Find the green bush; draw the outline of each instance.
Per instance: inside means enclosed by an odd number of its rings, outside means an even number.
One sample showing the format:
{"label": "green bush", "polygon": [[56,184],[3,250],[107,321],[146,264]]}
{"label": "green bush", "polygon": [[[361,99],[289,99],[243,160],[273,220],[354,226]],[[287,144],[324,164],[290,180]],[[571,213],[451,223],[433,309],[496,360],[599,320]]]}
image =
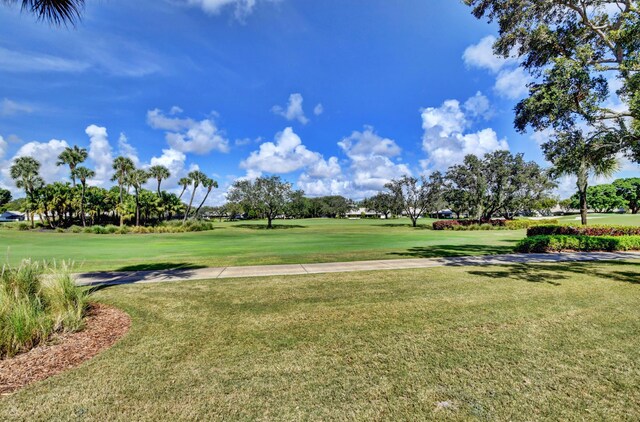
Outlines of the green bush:
{"label": "green bush", "polygon": [[17,227],[19,231],[26,231],[30,230],[30,224],[22,222],[23,223],[19,223]]}
{"label": "green bush", "polygon": [[25,260],[17,267],[4,266],[0,278],[0,358],[9,357],[34,347],[50,338],[53,333],[66,331],[73,332],[82,328],[88,303],[88,297],[84,290],[74,284],[70,271],[70,267],[64,263],[58,267]]}
{"label": "green bush", "polygon": [[560,222],[556,219],[534,220],[521,219],[516,220],[510,220],[506,221],[505,225],[507,229],[512,230],[520,230],[538,226],[558,224]]}
{"label": "green bush", "polygon": [[72,225],[68,230],[73,233],[81,233],[83,229],[82,228],[82,227],[76,225]]}
{"label": "green bush", "polygon": [[541,235],[528,237],[520,241],[516,246],[516,251],[526,253],[539,253],[569,251],[619,251],[640,250],[640,236],[586,236],[580,235],[576,236],[570,235]]}

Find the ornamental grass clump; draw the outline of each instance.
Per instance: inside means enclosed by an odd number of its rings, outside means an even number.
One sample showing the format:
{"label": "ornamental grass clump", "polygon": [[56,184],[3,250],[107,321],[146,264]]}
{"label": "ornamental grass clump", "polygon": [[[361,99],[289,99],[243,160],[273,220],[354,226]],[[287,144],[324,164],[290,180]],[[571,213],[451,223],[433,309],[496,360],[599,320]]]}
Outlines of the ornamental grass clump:
{"label": "ornamental grass clump", "polygon": [[62,332],[74,332],[83,328],[85,314],[88,307],[88,297],[86,291],[76,286],[71,275],[70,266],[64,262],[60,265],[42,263],[25,260],[18,267],[3,266],[0,276],[0,358],[11,357],[18,353],[26,351],[48,340],[52,334]]}

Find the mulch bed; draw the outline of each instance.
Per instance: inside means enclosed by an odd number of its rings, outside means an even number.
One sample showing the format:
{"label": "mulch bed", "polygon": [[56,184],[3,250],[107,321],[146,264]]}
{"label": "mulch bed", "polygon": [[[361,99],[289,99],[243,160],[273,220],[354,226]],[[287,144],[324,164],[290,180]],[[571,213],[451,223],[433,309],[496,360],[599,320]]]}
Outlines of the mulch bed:
{"label": "mulch bed", "polygon": [[87,316],[85,329],[79,332],[57,335],[46,344],[38,347],[9,359],[0,360],[0,395],[9,394],[31,383],[42,380],[77,366],[93,357],[103,350],[111,346],[129,330],[131,323],[129,315],[119,309],[99,304],[92,304]]}

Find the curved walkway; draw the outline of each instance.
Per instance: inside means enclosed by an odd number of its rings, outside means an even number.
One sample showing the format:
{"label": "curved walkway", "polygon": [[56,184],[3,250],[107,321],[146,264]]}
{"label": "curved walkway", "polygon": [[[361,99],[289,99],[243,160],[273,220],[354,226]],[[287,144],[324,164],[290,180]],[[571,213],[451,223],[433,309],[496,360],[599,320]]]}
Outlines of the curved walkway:
{"label": "curved walkway", "polygon": [[94,272],[75,275],[78,284],[91,286],[163,282],[210,279],[313,274],[364,271],[387,270],[394,270],[451,266],[470,266],[537,263],[553,263],[587,261],[602,261],[640,259],[640,252],[593,252],[589,253],[520,254],[495,255],[440,258],[404,259],[325,263],[227,267],[119,272]]}

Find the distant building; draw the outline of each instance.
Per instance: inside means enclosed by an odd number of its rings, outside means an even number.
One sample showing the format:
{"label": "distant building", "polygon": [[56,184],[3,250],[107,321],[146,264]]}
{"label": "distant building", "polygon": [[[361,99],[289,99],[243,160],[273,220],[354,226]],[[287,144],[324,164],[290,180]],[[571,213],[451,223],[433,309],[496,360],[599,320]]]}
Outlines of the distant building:
{"label": "distant building", "polygon": [[351,211],[347,212],[346,217],[351,219],[360,218],[384,218],[384,215],[381,214],[371,210],[369,210],[365,208],[356,208],[358,209],[349,210]]}
{"label": "distant building", "polygon": [[0,215],[0,222],[9,222],[24,221],[25,219],[25,214],[20,212],[14,211],[7,211],[1,214]]}

